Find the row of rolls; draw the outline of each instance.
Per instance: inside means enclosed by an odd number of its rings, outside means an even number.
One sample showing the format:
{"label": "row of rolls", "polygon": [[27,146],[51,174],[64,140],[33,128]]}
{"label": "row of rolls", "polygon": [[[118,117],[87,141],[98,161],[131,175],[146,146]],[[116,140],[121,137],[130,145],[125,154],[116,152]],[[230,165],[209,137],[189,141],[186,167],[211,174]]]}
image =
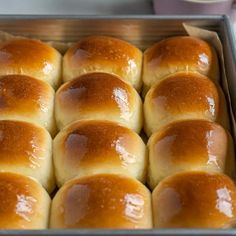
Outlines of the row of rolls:
{"label": "row of rolls", "polygon": [[139,49],[127,42],[116,38],[101,36],[92,36],[81,40],[70,47],[63,57],[55,49],[40,41],[29,39],[13,39],[0,43],[0,229],[88,228],[194,228],[226,228],[234,226],[236,218],[235,158],[233,141],[230,132],[230,125],[225,98],[220,86],[220,67],[215,50],[209,43],[197,38],[186,36],[171,37],[156,43],[142,53]]}

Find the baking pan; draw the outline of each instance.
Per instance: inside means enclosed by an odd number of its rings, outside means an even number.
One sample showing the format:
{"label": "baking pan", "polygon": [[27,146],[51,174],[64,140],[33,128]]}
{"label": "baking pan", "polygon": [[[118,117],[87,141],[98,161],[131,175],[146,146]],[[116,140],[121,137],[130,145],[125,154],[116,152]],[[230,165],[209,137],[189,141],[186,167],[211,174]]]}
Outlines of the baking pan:
{"label": "baking pan", "polygon": [[[234,35],[229,18],[226,16],[122,16],[118,17],[108,16],[42,16],[5,15],[0,17],[0,30],[17,35],[38,38],[45,41],[64,42],[74,42],[83,37],[90,35],[106,35],[121,38],[130,42],[142,49],[146,48],[155,42],[165,37],[177,35],[185,35],[186,33],[182,25],[183,22],[199,27],[210,30],[215,31],[219,34],[223,47],[224,52],[225,66],[230,98],[234,117],[236,114],[236,52]],[[0,230],[0,236],[5,235],[30,236],[44,236],[48,235],[55,236],[73,235],[84,236],[122,236],[169,235],[202,235],[236,235],[236,229],[209,230],[201,229],[172,229],[132,230],[107,230],[77,229],[75,230],[26,230]],[[231,123],[235,120],[231,117]],[[236,140],[234,135],[234,144]],[[223,89],[227,90],[227,87]]]}

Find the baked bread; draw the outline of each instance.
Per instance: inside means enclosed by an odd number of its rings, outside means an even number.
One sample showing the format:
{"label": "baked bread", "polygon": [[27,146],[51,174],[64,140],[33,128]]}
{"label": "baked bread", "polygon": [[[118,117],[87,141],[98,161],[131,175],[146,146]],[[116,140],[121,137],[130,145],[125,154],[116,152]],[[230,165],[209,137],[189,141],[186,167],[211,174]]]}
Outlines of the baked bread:
{"label": "baked bread", "polygon": [[225,173],[232,177],[235,177],[235,160],[233,142],[230,134],[226,130],[216,123],[205,120],[187,120],[183,121],[179,121],[165,126],[157,132],[152,135],[148,142],[149,156],[149,168],[148,179],[149,185],[152,189],[164,178],[170,175],[180,172],[196,170],[211,172],[218,172]]}
{"label": "baked bread", "polygon": [[120,123],[132,129],[137,132],[141,131],[143,118],[142,115],[142,102],[140,96],[132,86],[119,79],[118,77],[110,74],[98,72],[100,73],[92,73],[83,75],[62,85],[56,93],[55,104],[55,112],[58,128],[61,129],[72,122],[85,119],[102,120],[108,120]]}
{"label": "baked bread", "polygon": [[27,39],[15,39],[0,43],[0,76],[5,75],[10,75],[14,74],[23,75],[27,75],[49,83],[49,84],[55,88],[59,86],[61,78],[61,56],[59,52],[55,49],[48,45],[42,42],[37,40]]}
{"label": "baked bread", "polygon": [[180,72],[170,76],[164,80],[161,81],[151,88],[145,97],[144,106],[144,114],[145,120],[144,127],[145,133],[149,136],[163,126],[175,121],[190,119],[204,119],[220,123],[224,127],[229,128],[229,124],[225,99],[224,95],[220,87],[204,76],[197,73],[191,73]]}
{"label": "baked bread", "polygon": [[236,188],[234,182],[227,176],[219,173],[195,172],[184,172],[165,178],[155,189],[152,194],[153,217],[154,221],[154,227],[159,228],[229,228],[235,226],[236,212]]}
{"label": "baked bread", "polygon": [[219,68],[217,55],[214,49],[206,42],[198,38],[193,37],[189,36],[179,36],[175,37],[171,37],[158,42],[149,48],[144,52],[143,67],[143,71],[144,93],[153,85],[158,81],[169,75],[179,71],[194,72],[198,72],[210,78],[215,81],[219,81]]}
{"label": "baked bread", "polygon": [[9,75],[5,76],[0,76],[0,120],[17,120],[31,122],[39,125],[45,128],[53,135],[56,130],[54,114],[53,107],[54,109],[54,91],[51,86],[44,82],[33,78],[28,76],[20,75]]}
{"label": "baked bread", "polygon": [[142,84],[141,76],[142,64],[142,53],[139,49],[127,42],[122,40],[111,37],[101,36],[91,36],[81,40],[70,48],[68,50],[64,56],[63,61],[63,78],[65,82],[72,79],[84,74],[94,72],[105,72],[113,74],[118,76],[125,81],[131,84],[139,91],[140,91]]}
{"label": "baked bread", "polygon": [[147,158],[146,147],[141,138],[133,131],[116,123],[108,121],[91,120],[89,121],[80,121],[73,124],[62,130],[55,138],[53,148],[55,172],[58,186],[60,186],[70,179],[75,177],[79,177],[101,173],[109,173],[129,175],[145,183],[146,178]]}
{"label": "baked bread", "polygon": [[36,179],[50,192],[54,189],[55,185],[53,169],[52,156],[52,142],[50,134],[43,128],[27,122],[4,120],[0,121],[0,172],[11,172],[18,173],[23,175],[30,176]]}
{"label": "baked bread", "polygon": [[54,229],[59,228],[110,228],[114,229],[123,228],[132,229],[151,228],[152,226],[151,197],[148,189],[138,181],[132,178],[126,176],[110,174],[98,174],[68,181],[56,194],[52,202],[50,223],[50,227]]}
{"label": "baked bread", "polygon": [[13,229],[21,230],[30,229],[46,229],[48,225],[49,212],[51,200],[48,194],[40,184],[34,180],[28,177],[17,174],[5,172],[0,174],[0,230]]}

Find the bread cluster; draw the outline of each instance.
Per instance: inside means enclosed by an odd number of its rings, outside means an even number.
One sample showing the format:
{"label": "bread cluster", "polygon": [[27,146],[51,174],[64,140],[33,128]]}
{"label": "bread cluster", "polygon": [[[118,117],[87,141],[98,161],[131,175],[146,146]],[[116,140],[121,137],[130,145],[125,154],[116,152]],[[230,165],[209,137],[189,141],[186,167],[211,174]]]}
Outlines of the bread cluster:
{"label": "bread cluster", "polygon": [[165,39],[145,50],[143,61],[144,130],[149,139],[147,144],[149,160],[147,182],[152,192],[153,225],[157,228],[224,228],[233,227],[236,216],[236,188],[231,178],[235,178],[235,161],[233,141],[229,131],[229,120],[225,98],[219,84],[219,69],[217,55],[214,49],[206,42],[197,38],[184,36]]}
{"label": "bread cluster", "polygon": [[93,36],[81,40],[68,49],[63,58],[63,83],[56,93],[55,100],[55,113],[57,125],[60,131],[56,136],[53,142],[53,156],[57,186],[60,188],[52,202],[50,228],[126,228],[135,229],[152,227],[151,193],[145,185],[146,181],[148,156],[145,143],[139,135],[143,125],[143,105],[140,95],[142,83],[141,73],[142,69],[142,53],[139,49],[125,41],[111,37]]}
{"label": "bread cluster", "polygon": [[50,212],[51,199],[49,195],[55,188],[55,181],[52,158],[52,138],[57,132],[54,114],[54,103],[55,89],[59,86],[61,79],[61,69],[62,57],[59,52],[41,41],[29,39],[13,39],[0,43],[0,203],[0,229],[47,229]]}
{"label": "bread cluster", "polygon": [[82,228],[125,229],[176,228],[232,228],[236,219],[236,186],[231,178],[235,179],[235,161],[233,140],[230,134],[230,126],[225,96],[220,86],[219,64],[216,51],[209,43],[194,37],[182,36],[165,39],[155,44],[143,52],[133,45],[123,40],[105,36],[89,36],[72,45],[63,56],[53,48],[40,41],[29,39],[13,39],[0,44],[0,229],[59,229]]}

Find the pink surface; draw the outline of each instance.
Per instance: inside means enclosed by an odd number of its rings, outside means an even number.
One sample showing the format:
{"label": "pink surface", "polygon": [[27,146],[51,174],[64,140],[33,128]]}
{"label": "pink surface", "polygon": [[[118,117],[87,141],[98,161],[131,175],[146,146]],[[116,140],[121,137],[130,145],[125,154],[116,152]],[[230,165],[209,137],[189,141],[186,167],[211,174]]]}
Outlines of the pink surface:
{"label": "pink surface", "polygon": [[154,0],[154,9],[156,14],[209,14],[231,14],[231,8],[233,8],[233,0],[224,0],[208,2],[196,2],[185,0]]}

